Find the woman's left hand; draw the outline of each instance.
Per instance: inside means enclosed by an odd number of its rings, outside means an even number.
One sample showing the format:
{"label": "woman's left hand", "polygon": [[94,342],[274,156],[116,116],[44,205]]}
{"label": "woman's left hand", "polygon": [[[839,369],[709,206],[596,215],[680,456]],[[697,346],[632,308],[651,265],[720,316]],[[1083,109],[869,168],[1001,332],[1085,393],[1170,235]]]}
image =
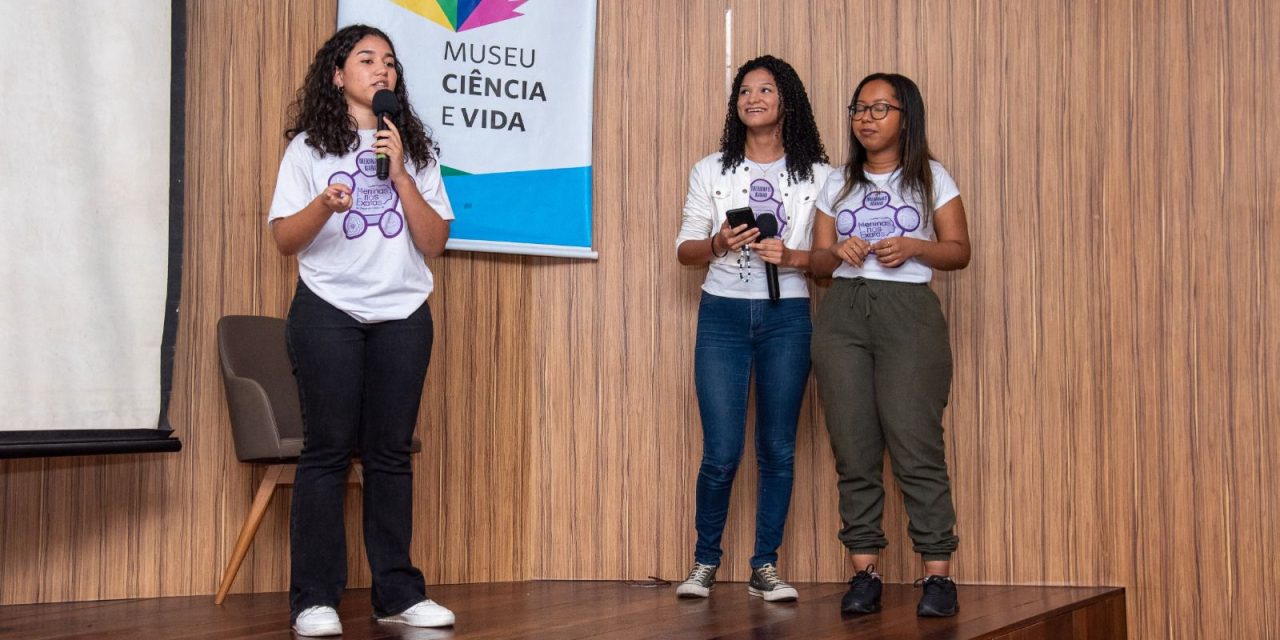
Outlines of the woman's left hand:
{"label": "woman's left hand", "polygon": [[790,251],[780,239],[776,238],[770,238],[750,244],[750,247],[764,262],[779,265],[784,264]]}
{"label": "woman's left hand", "polygon": [[898,267],[907,260],[918,255],[920,251],[920,240],[908,237],[895,237],[879,241],[871,247],[873,253],[880,264],[885,267]]}
{"label": "woman's left hand", "polygon": [[378,130],[375,134],[375,139],[372,146],[375,152],[384,154],[390,159],[390,179],[394,180],[399,176],[407,174],[402,140],[398,129],[388,116],[383,118],[388,128],[384,130]]}

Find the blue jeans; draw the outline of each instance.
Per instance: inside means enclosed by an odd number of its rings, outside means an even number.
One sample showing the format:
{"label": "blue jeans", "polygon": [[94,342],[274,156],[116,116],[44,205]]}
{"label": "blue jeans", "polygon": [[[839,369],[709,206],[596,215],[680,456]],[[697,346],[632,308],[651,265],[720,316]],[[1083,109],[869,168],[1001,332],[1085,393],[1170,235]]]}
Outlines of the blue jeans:
{"label": "blue jeans", "polygon": [[700,304],[695,359],[695,380],[703,433],[703,454],[697,482],[695,527],[697,532],[695,562],[719,566],[722,550],[720,544],[729,506],[732,484],[743,452],[749,384],[754,369],[756,385],[756,418],[755,445],[759,469],[755,550],[749,564],[754,568],[777,561],[777,549],[781,544],[792,491],[796,425],[810,369],[810,339],[812,331],[808,298],[788,298],[777,301],[727,298],[704,293]]}
{"label": "blue jeans", "polygon": [[378,616],[395,615],[425,598],[425,580],[410,558],[413,489],[410,450],[433,339],[433,323],[427,303],[404,320],[363,324],[328,303],[299,282],[286,323],[287,341],[299,388],[304,424],[304,446],[297,467],[291,514],[291,617],[312,606],[336,606],[347,581],[347,567],[343,500],[353,452],[359,451],[364,473],[363,524],[366,551],[372,575],[373,610]]}

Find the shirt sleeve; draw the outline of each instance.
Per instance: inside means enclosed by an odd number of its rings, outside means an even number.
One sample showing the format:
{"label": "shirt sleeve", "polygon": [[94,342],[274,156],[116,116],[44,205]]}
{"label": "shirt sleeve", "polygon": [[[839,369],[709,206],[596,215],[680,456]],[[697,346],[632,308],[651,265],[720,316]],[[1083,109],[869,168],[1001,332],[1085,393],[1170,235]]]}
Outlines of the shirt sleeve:
{"label": "shirt sleeve", "polygon": [[288,146],[280,164],[275,190],[269,211],[268,222],[296,214],[308,205],[318,194],[311,180],[311,154],[303,141],[302,136],[297,136]]}
{"label": "shirt sleeve", "polygon": [[815,208],[821,213],[830,217],[835,217],[835,207],[831,200],[843,184],[843,174],[838,170],[833,170],[828,175],[823,185],[819,190],[818,195],[815,201]]}
{"label": "shirt sleeve", "polygon": [[454,220],[455,216],[443,182],[439,161],[435,158],[428,167],[418,173],[417,180],[419,190],[424,199],[443,220]]}
{"label": "shirt sleeve", "polygon": [[698,163],[691,169],[689,180],[689,187],[683,210],[681,227],[675,243],[677,248],[683,243],[690,240],[701,240],[711,237],[713,229],[713,206],[708,192],[709,188],[708,180],[701,175],[702,163]]}
{"label": "shirt sleeve", "polygon": [[934,191],[935,197],[934,206],[934,210],[940,209],[944,205],[960,195],[958,187],[949,173],[940,163],[933,162],[932,166],[934,182]]}

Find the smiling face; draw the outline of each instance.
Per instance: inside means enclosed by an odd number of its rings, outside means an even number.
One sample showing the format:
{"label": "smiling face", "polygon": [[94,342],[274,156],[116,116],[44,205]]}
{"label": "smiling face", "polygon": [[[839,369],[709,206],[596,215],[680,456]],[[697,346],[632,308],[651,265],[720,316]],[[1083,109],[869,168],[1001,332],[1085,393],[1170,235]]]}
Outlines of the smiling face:
{"label": "smiling face", "polygon": [[875,120],[870,109],[866,110],[851,119],[852,133],[870,155],[898,148],[903,124],[901,105],[892,86],[884,80],[874,80],[864,85],[856,97],[855,104],[869,107],[879,103],[886,104],[896,108],[890,110],[884,119]]}
{"label": "smiling face", "polygon": [[738,92],[736,105],[738,117],[748,129],[776,126],[782,119],[781,100],[773,74],[765,68],[757,68],[747,73],[744,77]]}
{"label": "smiling face", "polygon": [[333,83],[342,90],[348,105],[348,109],[354,111],[371,111],[373,96],[376,92],[383,89],[394,90],[398,80],[395,67],[395,58],[390,45],[386,40],[375,35],[369,35],[364,37],[355,44],[341,68],[335,70]]}

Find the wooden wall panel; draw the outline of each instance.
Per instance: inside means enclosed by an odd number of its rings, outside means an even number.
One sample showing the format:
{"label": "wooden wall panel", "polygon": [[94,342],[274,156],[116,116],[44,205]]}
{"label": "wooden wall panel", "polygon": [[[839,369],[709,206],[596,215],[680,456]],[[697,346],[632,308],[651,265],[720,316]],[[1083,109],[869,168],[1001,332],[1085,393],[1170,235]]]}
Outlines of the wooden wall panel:
{"label": "wooden wall panel", "polygon": [[[957,373],[945,425],[962,541],[954,567],[961,582],[1125,585],[1132,637],[1272,637],[1280,635],[1273,576],[1280,572],[1280,485],[1270,471],[1280,449],[1280,266],[1266,254],[1280,239],[1276,149],[1280,147],[1280,8],[1263,0],[1077,2],[782,0],[599,1],[594,170],[597,262],[456,252],[435,261],[437,340],[420,421],[414,553],[432,582],[680,577],[692,557],[693,490],[701,445],[691,366],[701,270],[678,266],[673,245],[690,165],[716,146],[724,114],[724,10],[733,9],[733,64],[767,51],[788,59],[805,79],[828,152],[838,164],[848,151],[846,104],[857,81],[871,70],[901,71],[919,81],[928,103],[933,150],[957,178],[968,210],[975,255],[970,268],[934,280],[951,326]],[[172,416],[185,442],[180,455],[0,461],[0,604],[211,593],[262,472],[234,460],[212,337],[217,317],[231,313],[285,314],[296,277],[295,261],[277,256],[262,224],[283,145],[284,111],[316,48],[333,29],[334,2],[245,2],[190,3],[186,264]],[[845,579],[832,466],[816,390],[811,386],[799,423],[794,504],[782,553],[784,573],[794,581]],[[277,498],[236,586],[243,592],[287,587],[287,492]],[[722,579],[743,580],[752,543],[755,465],[749,444],[733,497]],[[917,576],[900,500],[890,498],[885,523],[892,541],[881,562],[891,581]],[[358,544],[359,492],[348,499],[353,585],[369,581]]]}

